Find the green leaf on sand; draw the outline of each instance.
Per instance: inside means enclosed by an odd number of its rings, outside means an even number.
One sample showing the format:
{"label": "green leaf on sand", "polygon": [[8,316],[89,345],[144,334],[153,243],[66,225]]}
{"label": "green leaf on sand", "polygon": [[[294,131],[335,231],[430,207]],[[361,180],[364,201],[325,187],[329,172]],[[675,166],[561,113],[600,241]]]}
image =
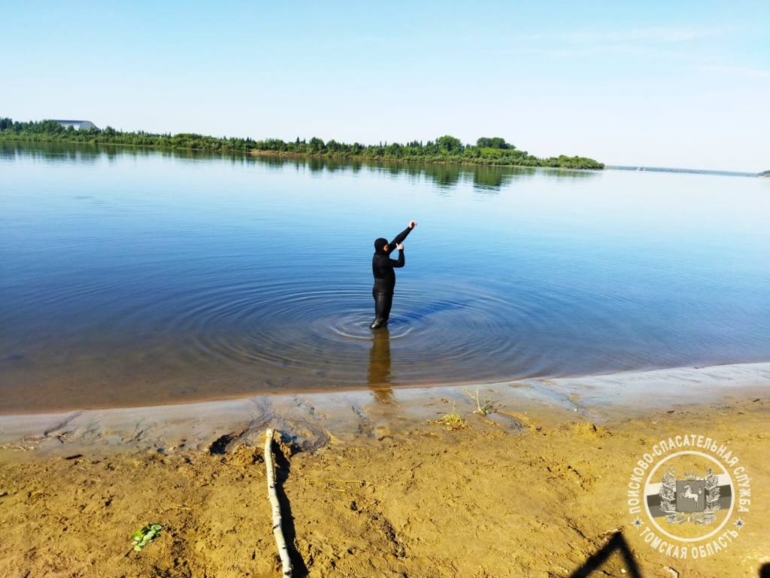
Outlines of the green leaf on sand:
{"label": "green leaf on sand", "polygon": [[144,547],[160,535],[162,529],[162,525],[158,523],[150,523],[131,535],[134,551],[142,551]]}

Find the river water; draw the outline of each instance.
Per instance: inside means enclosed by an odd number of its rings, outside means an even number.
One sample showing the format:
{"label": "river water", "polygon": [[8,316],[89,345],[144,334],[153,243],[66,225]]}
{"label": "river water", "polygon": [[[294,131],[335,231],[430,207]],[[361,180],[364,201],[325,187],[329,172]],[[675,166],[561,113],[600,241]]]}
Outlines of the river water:
{"label": "river water", "polygon": [[[770,179],[705,175],[621,171],[585,172],[423,165],[371,165],[217,157],[86,147],[4,145],[0,145],[0,412],[147,405],[252,395],[261,393],[467,383],[770,360]],[[389,330],[372,333],[371,258],[375,237],[394,237],[412,218],[419,224],[406,241],[406,268],[400,269]]]}

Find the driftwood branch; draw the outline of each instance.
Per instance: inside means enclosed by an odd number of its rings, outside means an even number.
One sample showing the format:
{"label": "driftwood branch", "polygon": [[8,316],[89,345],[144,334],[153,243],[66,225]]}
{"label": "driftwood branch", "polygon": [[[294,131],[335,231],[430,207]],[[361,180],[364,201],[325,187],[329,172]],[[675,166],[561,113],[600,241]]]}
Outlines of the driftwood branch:
{"label": "driftwood branch", "polygon": [[282,576],[285,578],[291,578],[293,570],[284,536],[282,530],[282,520],[279,501],[276,493],[275,470],[272,452],[272,446],[274,430],[269,428],[266,432],[266,439],[264,453],[264,457],[267,474],[268,495],[272,506],[273,527],[273,531],[282,565]]}

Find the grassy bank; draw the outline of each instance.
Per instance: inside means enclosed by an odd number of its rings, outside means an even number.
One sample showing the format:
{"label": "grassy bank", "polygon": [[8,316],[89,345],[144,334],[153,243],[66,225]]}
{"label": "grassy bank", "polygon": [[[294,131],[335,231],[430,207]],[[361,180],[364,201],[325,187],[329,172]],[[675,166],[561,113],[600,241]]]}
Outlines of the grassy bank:
{"label": "grassy bank", "polygon": [[59,142],[90,144],[105,144],[175,150],[186,150],[212,152],[337,159],[342,160],[457,163],[466,164],[599,170],[604,168],[604,164],[586,157],[563,155],[545,158],[535,157],[498,137],[482,137],[474,144],[464,144],[457,138],[447,135],[426,142],[414,141],[405,144],[395,143],[380,143],[376,145],[350,144],[330,140],[326,142],[317,137],[287,141],[276,139],[255,140],[250,138],[216,137],[191,133],[163,134],[118,131],[110,127],[77,130],[49,120],[37,122],[20,122],[7,118],[0,118],[0,141]]}

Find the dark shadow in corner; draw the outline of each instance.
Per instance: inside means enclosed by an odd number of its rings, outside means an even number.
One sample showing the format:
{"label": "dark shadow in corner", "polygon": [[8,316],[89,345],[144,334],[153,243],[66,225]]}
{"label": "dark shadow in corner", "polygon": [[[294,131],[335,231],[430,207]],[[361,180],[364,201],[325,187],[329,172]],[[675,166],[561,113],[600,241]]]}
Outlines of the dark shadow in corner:
{"label": "dark shadow in corner", "polygon": [[760,568],[758,573],[758,577],[761,578],[770,578],[770,563],[764,563]]}
{"label": "dark shadow in corner", "polygon": [[307,566],[296,548],[295,542],[296,534],[293,516],[291,510],[291,506],[283,488],[285,481],[289,478],[291,466],[290,462],[284,454],[279,444],[274,442],[272,446],[275,458],[276,476],[276,481],[275,490],[280,506],[283,526],[282,526],[288,552],[293,568],[292,578],[304,578],[308,576],[309,572]]}
{"label": "dark shadow in corner", "polygon": [[569,578],[586,578],[593,572],[600,568],[616,550],[619,550],[627,567],[628,575],[632,578],[643,578],[633,556],[632,552],[623,536],[621,532],[616,532],[608,542],[598,551],[587,559],[585,563],[571,574]]}

